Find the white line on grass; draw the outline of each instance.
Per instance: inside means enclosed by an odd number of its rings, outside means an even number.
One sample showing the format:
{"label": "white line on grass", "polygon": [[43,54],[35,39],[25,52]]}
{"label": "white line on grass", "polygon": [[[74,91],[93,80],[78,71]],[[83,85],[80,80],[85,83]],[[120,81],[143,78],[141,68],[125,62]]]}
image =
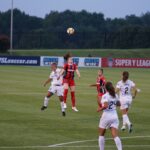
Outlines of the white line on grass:
{"label": "white line on grass", "polygon": [[[64,147],[68,148],[66,147],[71,148],[83,148],[92,147],[90,148],[99,147],[97,146],[86,146],[88,145],[84,146],[85,145],[81,146],[66,146],[70,144],[84,143],[89,142],[94,142],[98,140],[96,140],[92,139],[94,140],[89,140],[75,141],[63,143],[55,144],[54,145],[42,146],[38,145],[40,146],[36,145],[38,146],[0,146],[0,149],[27,149],[31,148],[29,149],[36,148],[64,148],[62,147],[66,148]],[[145,138],[150,138],[150,136],[148,135],[146,136],[137,136],[125,137],[121,137],[121,139],[130,139]],[[138,147],[136,148],[140,147],[138,148],[145,147],[145,148],[148,147],[149,149],[150,145],[122,145],[125,147]],[[112,147],[112,145],[106,145],[107,148]],[[108,138],[105,140],[112,140],[112,138]]]}
{"label": "white line on grass", "polygon": [[[50,147],[54,147],[67,145],[72,144],[82,143],[89,142],[98,141],[96,140],[85,140],[81,141],[75,141],[71,142],[61,143],[47,146]],[[121,139],[128,139],[141,138],[149,138],[150,136],[133,136],[131,137],[121,137]],[[105,140],[112,140],[112,138],[108,138]]]}

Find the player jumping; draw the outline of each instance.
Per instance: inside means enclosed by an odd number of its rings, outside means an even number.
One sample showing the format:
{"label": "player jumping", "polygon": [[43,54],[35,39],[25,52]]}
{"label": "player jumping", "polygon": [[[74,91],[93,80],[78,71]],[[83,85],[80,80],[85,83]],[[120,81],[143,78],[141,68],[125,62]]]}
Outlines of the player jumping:
{"label": "player jumping", "polygon": [[95,86],[97,87],[98,96],[97,94],[97,101],[100,108],[101,106],[101,100],[102,96],[106,93],[105,86],[106,81],[104,75],[103,74],[103,70],[101,67],[98,71],[98,75],[96,84],[89,85],[92,87]]}
{"label": "player jumping", "polygon": [[[47,108],[50,97],[56,93],[59,98],[61,106],[62,115],[64,116],[66,115],[65,112],[64,104],[63,99],[63,84],[62,86],[63,80],[62,81],[63,77],[59,75],[61,74],[60,73],[61,69],[57,68],[57,64],[56,63],[52,63],[51,65],[51,69],[52,71],[48,79],[44,84],[44,87],[49,83],[51,82],[51,85],[48,91],[47,95],[44,99],[44,104],[41,108],[42,111],[46,109]],[[58,79],[59,76],[59,81]]]}
{"label": "player jumping", "polygon": [[74,72],[76,72],[78,76],[79,79],[80,77],[80,73],[76,64],[73,63],[73,61],[72,57],[70,53],[69,53],[65,55],[64,58],[66,62],[64,65],[64,66],[60,74],[61,75],[65,74],[64,75],[63,79],[64,87],[64,107],[67,108],[66,102],[67,98],[68,91],[69,87],[71,91],[72,109],[73,110],[77,112],[78,112],[78,109],[76,107],[75,92],[75,85],[74,76]]}
{"label": "player jumping", "polygon": [[[123,121],[123,125],[121,129],[122,130],[124,131],[126,129],[126,125],[128,126],[128,130],[130,134],[132,131],[132,124],[129,119],[128,115],[128,111],[130,106],[132,102],[132,98],[135,98],[137,93],[137,89],[134,82],[130,80],[129,79],[129,72],[125,71],[124,71],[122,75],[122,80],[117,83],[116,88],[116,92],[119,93],[120,103],[121,101],[121,107],[120,107],[122,114]],[[133,90],[133,97],[132,94],[132,90]]]}

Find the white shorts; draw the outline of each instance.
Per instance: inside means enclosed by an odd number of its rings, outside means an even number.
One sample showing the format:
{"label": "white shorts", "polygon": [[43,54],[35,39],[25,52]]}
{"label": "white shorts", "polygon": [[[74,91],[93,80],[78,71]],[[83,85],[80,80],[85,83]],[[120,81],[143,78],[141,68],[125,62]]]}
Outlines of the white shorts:
{"label": "white shorts", "polygon": [[120,109],[126,109],[130,107],[132,103],[132,97],[120,97],[120,102],[121,104]]}
{"label": "white shorts", "polygon": [[57,95],[58,96],[63,96],[63,90],[64,92],[63,86],[50,86],[49,90],[48,91],[52,93]]}
{"label": "white shorts", "polygon": [[117,115],[113,115],[110,114],[106,115],[102,115],[102,116],[99,123],[99,128],[107,129],[112,127],[118,129],[119,125],[119,120]]}

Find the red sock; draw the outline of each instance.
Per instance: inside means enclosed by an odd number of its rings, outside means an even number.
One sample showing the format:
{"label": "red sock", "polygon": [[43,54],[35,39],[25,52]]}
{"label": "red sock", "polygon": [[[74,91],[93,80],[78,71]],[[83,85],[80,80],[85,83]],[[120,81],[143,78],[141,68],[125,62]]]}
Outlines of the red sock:
{"label": "red sock", "polygon": [[73,90],[71,93],[72,106],[73,107],[75,107],[75,92]]}
{"label": "red sock", "polygon": [[68,89],[64,89],[64,103],[66,103],[68,91]]}

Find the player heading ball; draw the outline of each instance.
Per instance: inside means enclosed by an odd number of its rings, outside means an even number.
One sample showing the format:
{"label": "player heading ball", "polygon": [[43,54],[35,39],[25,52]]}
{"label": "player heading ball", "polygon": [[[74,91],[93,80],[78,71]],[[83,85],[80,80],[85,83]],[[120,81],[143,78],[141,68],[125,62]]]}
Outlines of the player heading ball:
{"label": "player heading ball", "polygon": [[78,112],[78,109],[76,107],[75,90],[75,86],[74,75],[75,77],[74,73],[76,72],[79,79],[80,77],[80,73],[76,64],[74,62],[73,64],[73,59],[71,54],[69,53],[67,53],[64,57],[64,58],[66,62],[64,65],[63,69],[61,71],[60,75],[61,77],[64,73],[63,79],[64,89],[64,107],[67,108],[66,102],[67,100],[68,88],[70,88],[71,92],[72,107],[72,111],[73,110],[76,112]]}

